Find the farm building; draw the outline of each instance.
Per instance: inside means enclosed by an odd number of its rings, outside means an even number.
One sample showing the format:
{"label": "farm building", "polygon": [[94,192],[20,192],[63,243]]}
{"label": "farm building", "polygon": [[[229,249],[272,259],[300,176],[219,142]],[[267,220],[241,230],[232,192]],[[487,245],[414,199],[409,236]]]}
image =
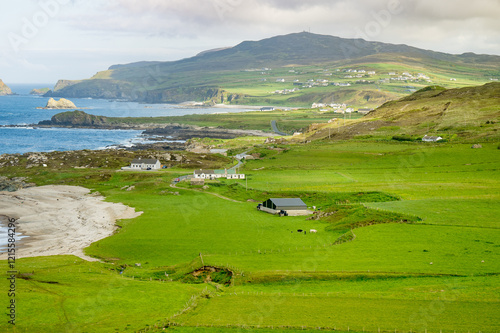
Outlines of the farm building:
{"label": "farm building", "polygon": [[299,198],[270,198],[257,206],[258,209],[272,214],[288,215],[290,216],[307,215],[311,213],[307,209],[307,205]]}
{"label": "farm building", "polygon": [[425,135],[422,139],[422,141],[427,142],[436,142],[443,139],[441,138],[443,137],[437,136],[429,136]]}
{"label": "farm building", "polygon": [[220,170],[206,170],[200,169],[194,171],[194,178],[211,179],[225,178],[230,179],[245,179],[245,174],[237,174],[235,170],[226,170],[228,169]]}
{"label": "farm building", "polygon": [[130,167],[125,167],[121,169],[125,170],[156,170],[161,169],[161,164],[159,160],[157,159],[144,159],[138,158],[140,159],[136,159],[132,160]]}

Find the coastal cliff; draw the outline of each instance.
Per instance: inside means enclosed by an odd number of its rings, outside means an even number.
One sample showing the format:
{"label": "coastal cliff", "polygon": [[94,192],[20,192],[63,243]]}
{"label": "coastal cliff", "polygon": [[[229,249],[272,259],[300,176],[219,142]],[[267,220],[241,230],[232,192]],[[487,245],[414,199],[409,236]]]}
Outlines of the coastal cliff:
{"label": "coastal cliff", "polygon": [[173,87],[158,89],[146,90],[139,84],[134,84],[127,82],[115,80],[97,79],[79,81],[73,81],[70,83],[66,82],[64,83],[58,82],[54,91],[47,92],[44,96],[49,97],[86,98],[113,99],[126,100],[145,103],[170,103],[177,104],[189,101],[202,101],[206,104],[216,104],[234,100],[241,97],[236,94],[229,94],[225,91],[215,86],[192,86]]}
{"label": "coastal cliff", "polygon": [[0,79],[0,96],[11,95],[13,94],[10,88]]}

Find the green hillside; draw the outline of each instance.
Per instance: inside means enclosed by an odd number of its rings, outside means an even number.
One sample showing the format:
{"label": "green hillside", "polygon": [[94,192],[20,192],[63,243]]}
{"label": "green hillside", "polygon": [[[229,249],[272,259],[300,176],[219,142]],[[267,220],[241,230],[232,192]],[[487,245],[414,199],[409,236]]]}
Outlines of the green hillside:
{"label": "green hillside", "polygon": [[315,139],[329,138],[334,139],[359,138],[366,139],[392,139],[406,141],[419,140],[425,135],[440,136],[447,141],[498,140],[500,136],[500,83],[495,82],[479,86],[462,88],[448,89],[438,86],[429,86],[399,100],[387,102],[361,119],[336,122],[310,128],[309,137]]}
{"label": "green hillside", "polygon": [[398,45],[312,34],[306,32],[274,37],[254,42],[247,41],[231,48],[205,52],[190,58],[168,62],[141,62],[125,65],[115,65],[87,80],[68,81],[61,79],[49,96],[76,97],[112,98],[154,103],[177,103],[191,100],[210,103],[305,106],[315,102],[341,102],[356,106],[376,107],[386,101],[409,94],[413,90],[432,84],[438,84],[448,87],[460,87],[481,84],[500,77],[500,57],[496,56],[468,54],[454,55],[424,50],[404,45]]}
{"label": "green hillside", "polygon": [[[125,203],[144,213],[135,219],[119,221],[120,230],[114,235],[94,243],[84,251],[102,262],[88,262],[70,255],[16,259],[18,310],[16,328],[0,321],[0,330],[7,332],[169,332],[232,332],[249,329],[264,332],[280,329],[289,332],[320,329],[342,332],[444,332],[497,332],[500,328],[499,299],[500,193],[498,144],[484,143],[482,149],[470,149],[470,144],[447,144],[429,145],[410,142],[315,142],[303,145],[262,145],[256,148],[263,159],[247,161],[241,171],[247,174],[248,180],[207,181],[208,188],[180,183],[175,191],[169,186],[172,179],[191,172],[198,165],[195,154],[189,155],[192,165],[151,172],[117,172],[117,165],[126,162],[128,154],[118,151],[56,153],[73,159],[85,153],[80,160],[86,164],[89,156],[103,159],[96,167],[80,169],[53,159],[48,167],[38,166],[27,168],[28,156],[11,156],[18,161],[3,167],[2,174],[11,177],[22,175],[40,184],[59,184],[84,186],[100,192],[110,201]],[[267,197],[301,197],[309,207],[315,206],[327,215],[315,219],[275,216],[255,210],[256,202]],[[213,273],[197,274],[207,266],[217,268]],[[219,156],[217,162],[230,164],[228,159]],[[8,305],[7,292],[0,299]],[[134,185],[132,192],[123,189]]]}

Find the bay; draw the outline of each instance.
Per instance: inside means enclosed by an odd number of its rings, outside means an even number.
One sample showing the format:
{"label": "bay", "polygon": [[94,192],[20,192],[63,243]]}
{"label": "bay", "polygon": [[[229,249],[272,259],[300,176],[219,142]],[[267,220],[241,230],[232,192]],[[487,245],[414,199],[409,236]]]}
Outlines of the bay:
{"label": "bay", "polygon": [[[53,84],[13,84],[9,87],[18,95],[0,96],[0,125],[22,125],[26,127],[0,127],[0,154],[59,151],[87,149],[101,149],[111,146],[124,145],[129,146],[145,142],[141,135],[142,131],[134,130],[106,130],[70,128],[33,128],[26,125],[35,124],[43,120],[49,120],[53,115],[66,110],[45,110],[36,108],[45,106],[49,98],[28,94],[34,88],[51,87]],[[207,114],[221,112],[221,108],[188,108],[181,105],[165,104],[143,104],[132,102],[113,101],[100,99],[90,99],[72,98],[71,101],[80,109],[90,114],[114,117],[143,117],[176,116],[191,114]],[[229,110],[233,112],[249,111],[243,107]]]}

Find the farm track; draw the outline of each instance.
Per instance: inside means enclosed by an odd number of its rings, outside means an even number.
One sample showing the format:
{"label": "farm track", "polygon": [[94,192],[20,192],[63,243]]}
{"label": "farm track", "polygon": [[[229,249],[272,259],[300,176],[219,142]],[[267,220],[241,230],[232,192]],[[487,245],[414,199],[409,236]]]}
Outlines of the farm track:
{"label": "farm track", "polygon": [[243,203],[242,201],[238,201],[230,198],[228,198],[219,194],[210,192],[203,192],[199,190],[195,189],[180,188],[175,186],[175,184],[170,184],[170,187],[181,190],[195,191],[196,192],[209,194],[220,198],[226,200],[238,203]]}

